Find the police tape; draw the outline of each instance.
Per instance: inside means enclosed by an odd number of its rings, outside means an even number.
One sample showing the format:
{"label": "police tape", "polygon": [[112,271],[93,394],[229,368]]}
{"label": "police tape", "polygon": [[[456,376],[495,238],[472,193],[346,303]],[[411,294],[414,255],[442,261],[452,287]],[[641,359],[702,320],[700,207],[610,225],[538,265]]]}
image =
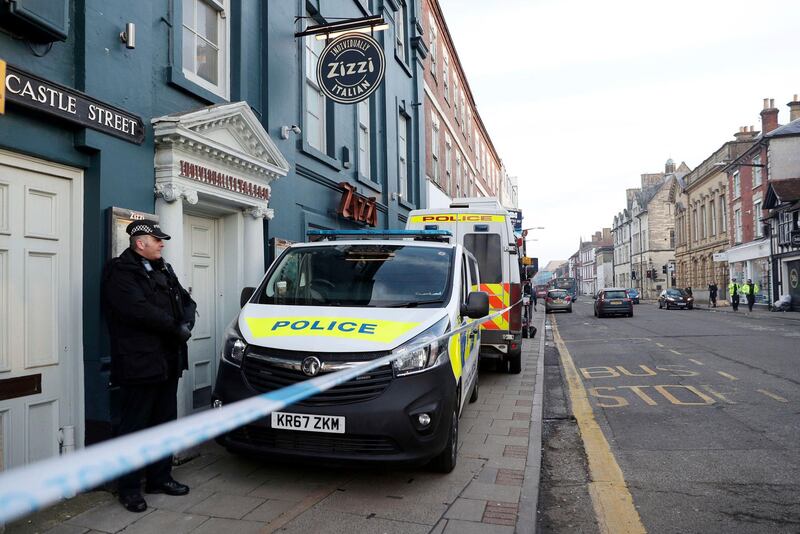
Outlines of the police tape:
{"label": "police tape", "polygon": [[11,521],[88,490],[175,453],[206,441],[352,379],[374,369],[390,363],[410,352],[470,330],[477,329],[480,324],[506,312],[521,302],[520,301],[499,311],[456,328],[440,336],[351,368],[317,377],[276,390],[134,433],[89,446],[76,452],[16,468],[0,474],[0,526]]}

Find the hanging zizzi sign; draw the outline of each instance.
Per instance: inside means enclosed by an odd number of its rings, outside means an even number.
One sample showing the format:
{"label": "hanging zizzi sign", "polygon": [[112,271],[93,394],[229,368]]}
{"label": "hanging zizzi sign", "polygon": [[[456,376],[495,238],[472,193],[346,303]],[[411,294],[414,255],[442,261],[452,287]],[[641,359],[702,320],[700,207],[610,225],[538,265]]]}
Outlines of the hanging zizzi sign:
{"label": "hanging zizzi sign", "polygon": [[379,43],[369,35],[352,33],[342,36],[330,42],[325,48],[319,58],[317,66],[317,77],[319,85],[326,96],[336,102],[344,104],[355,104],[368,98],[382,82],[385,74],[385,56]]}

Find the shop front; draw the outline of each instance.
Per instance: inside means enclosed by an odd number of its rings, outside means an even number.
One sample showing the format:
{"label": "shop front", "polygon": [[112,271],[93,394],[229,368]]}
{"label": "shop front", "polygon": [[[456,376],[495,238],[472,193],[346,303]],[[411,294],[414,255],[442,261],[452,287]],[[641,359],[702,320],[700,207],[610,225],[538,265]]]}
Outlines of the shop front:
{"label": "shop front", "polygon": [[210,407],[212,387],[216,374],[218,348],[227,325],[239,310],[239,296],[243,287],[257,285],[265,271],[264,223],[274,217],[274,211],[269,205],[272,182],[288,173],[288,164],[246,102],[238,102],[210,107],[182,114],[174,114],[153,119],[155,138],[155,210],[162,228],[173,237],[163,253],[198,305],[196,323],[189,345],[189,371],[183,375],[179,389],[179,416]]}
{"label": "shop front", "polygon": [[770,304],[772,281],[770,274],[770,243],[768,238],[739,245],[728,250],[726,254],[728,263],[729,280],[734,278],[740,285],[750,279],[760,288],[756,298],[756,304],[766,306]]}

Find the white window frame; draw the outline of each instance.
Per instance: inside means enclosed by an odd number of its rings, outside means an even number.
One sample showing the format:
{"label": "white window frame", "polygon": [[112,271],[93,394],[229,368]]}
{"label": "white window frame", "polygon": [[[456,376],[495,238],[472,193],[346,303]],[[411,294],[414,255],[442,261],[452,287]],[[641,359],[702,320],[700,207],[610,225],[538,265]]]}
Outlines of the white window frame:
{"label": "white window frame", "polygon": [[753,201],[753,210],[754,230],[754,235],[757,239],[763,237],[762,224],[760,220],[761,218],[761,211],[762,201],[759,197],[759,199]]}
{"label": "white window frame", "polygon": [[719,203],[720,207],[720,233],[727,232],[727,211],[726,196],[721,194]]}
{"label": "white window frame", "polygon": [[741,243],[743,238],[742,231],[742,216],[741,209],[736,209],[734,213],[734,221],[735,239],[735,243]]}
{"label": "white window frame", "polygon": [[431,177],[436,184],[440,184],[440,172],[439,149],[439,130],[440,126],[437,118],[433,115],[432,120],[431,150],[432,162],[432,173]]}
{"label": "white window frame", "polygon": [[456,151],[456,156],[455,154],[456,161],[455,165],[456,183],[456,197],[460,197],[463,191],[462,170],[462,159],[460,151]]}
{"label": "white window frame", "polygon": [[741,196],[741,181],[740,172],[737,170],[735,170],[732,175],[733,199],[734,200]]}
{"label": "white window frame", "polygon": [[[218,42],[216,46],[218,53],[217,75],[219,83],[215,84],[200,76],[196,71],[197,52],[196,45],[196,39],[201,39],[207,42],[211,43],[194,29],[187,27],[184,21],[187,13],[182,13],[181,28],[181,66],[184,77],[191,82],[227,100],[229,99],[230,81],[230,16],[228,16],[228,7],[229,0],[188,0],[192,2],[194,7],[193,20],[196,25],[197,8],[201,4],[206,5],[217,13],[218,30]],[[183,60],[183,49],[187,34],[191,34],[195,48],[193,54],[195,64],[189,69]],[[187,0],[179,0],[183,3]]]}
{"label": "white window frame", "polygon": [[358,126],[359,173],[363,177],[369,180],[372,180],[371,171],[371,111],[370,109],[371,97],[357,104]]}
{"label": "white window frame", "polygon": [[455,72],[453,74],[453,98],[454,116],[456,123],[460,123],[460,109],[459,107],[460,103],[458,98],[459,92],[459,81],[457,76]]}
{"label": "white window frame", "polygon": [[398,10],[396,14],[395,33],[395,53],[402,61],[407,63],[406,50],[406,27],[405,23],[406,15],[406,7],[403,1],[399,2]]}
{"label": "white window frame", "polygon": [[401,111],[398,116],[398,189],[402,199],[409,202],[408,193],[408,184],[409,180],[408,171],[408,142],[407,138],[409,130],[408,124],[409,120]]}
{"label": "white window frame", "polygon": [[431,75],[435,78],[437,78],[438,54],[438,28],[433,16],[429,14],[429,33],[430,31],[429,49],[431,60],[431,65],[430,69]]}
{"label": "white window frame", "polygon": [[452,140],[449,134],[445,133],[445,138],[445,188],[447,192],[452,191]]}
{"label": "white window frame", "polygon": [[753,188],[757,188],[762,184],[763,180],[762,168],[755,165],[761,165],[761,157],[762,156],[758,155],[753,158],[751,163],[753,164],[752,170],[753,176]]}
{"label": "white window frame", "polygon": [[[314,38],[304,38],[305,64],[305,76],[304,123],[305,141],[309,146],[322,153],[327,153],[327,104],[325,96],[317,82],[316,71],[317,60],[325,45],[325,41],[320,41]],[[315,132],[319,134],[320,146],[316,146],[311,140],[311,133],[315,131],[311,126],[309,116],[317,118],[320,122]],[[312,95],[320,103],[321,117],[317,117],[309,111],[309,100]]]}
{"label": "white window frame", "polygon": [[444,52],[443,56],[443,83],[444,97],[448,104],[450,103],[450,86],[449,73],[450,69],[449,64],[449,54],[446,52]]}

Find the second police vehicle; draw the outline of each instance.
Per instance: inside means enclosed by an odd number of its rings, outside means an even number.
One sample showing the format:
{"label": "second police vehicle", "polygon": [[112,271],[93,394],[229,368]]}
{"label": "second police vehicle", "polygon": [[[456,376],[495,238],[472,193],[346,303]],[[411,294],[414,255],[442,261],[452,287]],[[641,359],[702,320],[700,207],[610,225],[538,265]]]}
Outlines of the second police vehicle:
{"label": "second police vehicle", "polygon": [[408,229],[446,230],[453,233],[454,241],[462,245],[475,256],[480,266],[481,282],[479,289],[489,294],[491,314],[514,304],[512,309],[490,321],[482,323],[481,358],[497,360],[508,372],[518,374],[521,370],[522,330],[521,279],[519,247],[508,212],[495,198],[459,198],[453,200],[448,209],[436,209],[414,210],[410,212],[407,225]]}
{"label": "second police vehicle", "polygon": [[258,288],[245,288],[242,309],[227,331],[214,393],[216,406],[287,386],[320,374],[334,372],[409,348],[414,348],[388,366],[382,366],[225,435],[218,440],[229,449],[335,461],[364,460],[422,463],[432,459],[432,467],[446,473],[455,467],[460,415],[466,403],[478,399],[478,358],[481,331],[477,327],[439,341],[435,338],[488,314],[489,305],[486,293],[471,290],[480,284],[477,259],[461,245],[438,240],[447,232],[418,232],[400,231],[312,231],[308,234],[323,240],[291,245],[270,267]]}

